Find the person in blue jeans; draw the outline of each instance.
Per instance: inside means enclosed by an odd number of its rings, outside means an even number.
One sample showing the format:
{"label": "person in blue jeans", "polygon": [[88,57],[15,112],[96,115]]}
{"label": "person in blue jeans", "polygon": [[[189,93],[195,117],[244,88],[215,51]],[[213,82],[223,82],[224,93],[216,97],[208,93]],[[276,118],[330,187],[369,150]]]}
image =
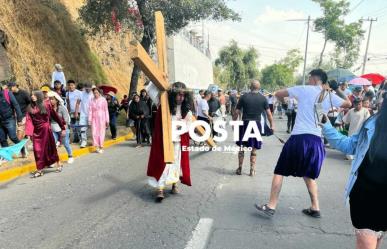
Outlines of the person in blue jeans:
{"label": "person in blue jeans", "polygon": [[326,117],[322,122],[323,132],[325,137],[333,147],[347,154],[355,155],[352,164],[349,180],[345,189],[345,198],[349,199],[351,220],[355,230],[358,249],[375,249],[380,248],[383,237],[387,230],[387,204],[386,200],[387,192],[387,155],[386,151],[387,145],[387,92],[383,97],[383,102],[378,113],[367,120],[357,134],[348,137],[340,133],[328,122]]}
{"label": "person in blue jeans", "polygon": [[[50,101],[53,108],[57,113],[58,115],[62,120],[65,125],[66,129],[66,133],[64,137],[62,137],[62,143],[64,146],[67,152],[68,156],[68,163],[71,164],[75,161],[74,160],[72,153],[72,149],[70,145],[70,130],[69,125],[71,121],[70,116],[67,110],[63,105],[63,100],[57,93],[52,91],[48,93],[49,98],[50,96]],[[56,121],[52,120],[51,121],[51,126],[56,144],[60,141],[61,136],[62,132],[60,127],[58,123]]]}
{"label": "person in blue jeans", "polygon": [[[0,141],[1,147],[9,147],[8,141],[8,137],[13,143],[18,144],[20,141],[17,136],[16,119],[20,126],[21,125],[23,117],[20,107],[17,101],[12,92],[7,89],[1,89],[0,92]],[[23,147],[22,152],[22,157],[25,157],[25,150]]]}

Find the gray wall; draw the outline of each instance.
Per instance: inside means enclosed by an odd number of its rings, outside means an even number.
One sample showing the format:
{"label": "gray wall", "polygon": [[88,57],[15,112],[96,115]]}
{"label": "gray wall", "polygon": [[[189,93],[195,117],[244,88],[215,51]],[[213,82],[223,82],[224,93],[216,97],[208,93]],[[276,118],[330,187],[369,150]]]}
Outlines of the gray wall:
{"label": "gray wall", "polygon": [[179,35],[176,35],[172,37],[168,37],[167,41],[168,55],[168,71],[169,80],[172,82],[180,81],[186,84],[189,88],[196,89],[207,89],[209,85],[213,83],[213,68],[212,63],[210,58],[205,55],[199,50],[190,44],[189,42]]}

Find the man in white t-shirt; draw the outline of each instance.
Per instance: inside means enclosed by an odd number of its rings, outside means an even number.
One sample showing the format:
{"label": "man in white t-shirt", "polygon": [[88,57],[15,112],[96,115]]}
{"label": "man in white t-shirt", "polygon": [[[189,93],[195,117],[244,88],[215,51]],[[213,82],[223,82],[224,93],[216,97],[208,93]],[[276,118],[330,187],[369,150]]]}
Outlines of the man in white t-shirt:
{"label": "man in white t-shirt", "polygon": [[202,99],[204,94],[204,90],[199,90],[198,94],[196,95],[194,100],[195,110],[195,114],[197,117],[198,109],[198,104],[201,100]]}
{"label": "man in white t-shirt", "polygon": [[197,119],[200,120],[210,123],[211,120],[212,122],[212,117],[210,117],[209,112],[209,108],[208,101],[211,97],[211,92],[209,91],[205,91],[203,95],[203,98],[198,100],[197,113]]}
{"label": "man in white t-shirt", "polygon": [[85,85],[84,83],[84,88],[81,95],[80,110],[79,121],[79,125],[81,126],[80,130],[81,142],[80,148],[85,148],[87,145],[87,136],[88,122],[89,104],[91,100],[93,97],[92,88],[91,84],[87,83]]}
{"label": "man in white t-shirt", "polygon": [[303,177],[309,192],[311,201],[311,207],[306,209],[302,210],[304,214],[314,218],[321,218],[320,212],[316,179],[318,178],[325,155],[325,149],[321,138],[322,134],[321,128],[318,125],[321,112],[328,113],[329,109],[333,107],[347,108],[351,106],[350,102],[344,94],[338,88],[337,83],[331,88],[336,91],[336,94],[331,91],[329,84],[327,84],[327,75],[322,69],[317,69],[310,72],[309,79],[309,85],[305,86],[297,86],[281,90],[275,93],[278,100],[282,101],[286,97],[294,97],[298,102],[298,112],[294,128],[289,139],[285,144],[277,163],[274,173],[269,203],[261,206],[255,205],[259,213],[268,217],[274,216],[280,193],[284,176],[288,176]]}
{"label": "man in white t-shirt", "polygon": [[[80,125],[79,124],[79,115],[81,98],[82,96],[82,92],[76,89],[76,85],[75,81],[71,80],[67,82],[69,90],[66,94],[66,98],[67,106],[71,119],[71,125],[76,126]],[[73,143],[79,143],[79,132],[78,128],[74,127],[73,130],[74,135],[73,136]]]}

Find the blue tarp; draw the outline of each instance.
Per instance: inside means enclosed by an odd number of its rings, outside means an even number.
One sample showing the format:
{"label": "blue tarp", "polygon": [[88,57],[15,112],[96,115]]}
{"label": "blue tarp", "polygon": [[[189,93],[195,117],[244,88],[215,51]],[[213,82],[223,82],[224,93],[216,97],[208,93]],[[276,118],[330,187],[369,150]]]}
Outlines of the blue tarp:
{"label": "blue tarp", "polygon": [[19,155],[22,149],[26,144],[28,140],[29,139],[25,139],[23,140],[17,144],[15,144],[15,145],[3,148],[0,148],[0,158],[3,158],[8,161],[12,161],[13,159],[13,155]]}

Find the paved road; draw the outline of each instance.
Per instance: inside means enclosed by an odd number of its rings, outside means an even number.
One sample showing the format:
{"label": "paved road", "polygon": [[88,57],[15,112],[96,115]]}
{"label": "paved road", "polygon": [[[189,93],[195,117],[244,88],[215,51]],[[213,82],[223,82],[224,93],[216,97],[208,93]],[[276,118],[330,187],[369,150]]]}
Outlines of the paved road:
{"label": "paved road", "polygon": [[330,150],[319,181],[322,213],[324,218],[317,220],[303,216],[300,210],[309,206],[309,198],[302,180],[294,178],[286,179],[275,219],[270,220],[264,219],[256,215],[253,205],[255,201],[264,202],[268,197],[273,168],[282,146],[274,137],[265,140],[264,149],[258,153],[257,168],[257,177],[248,177],[248,161],[241,177],[233,175],[237,162],[236,154],[215,152],[196,152],[191,154],[191,161],[193,188],[181,187],[182,193],[177,196],[170,196],[161,204],[154,203],[151,189],[147,187],[145,174],[149,148],[135,149],[132,141],[107,149],[103,155],[92,154],[79,159],[60,174],[50,173],[39,179],[22,178],[5,185],[0,185],[0,248],[9,249],[18,248],[132,248],[136,249],[171,248],[176,249],[193,248],[223,249],[256,248],[264,249],[283,248],[312,249],[341,248],[354,248],[354,242],[348,209],[343,206],[343,191],[349,168],[349,163],[344,161],[340,153]]}

